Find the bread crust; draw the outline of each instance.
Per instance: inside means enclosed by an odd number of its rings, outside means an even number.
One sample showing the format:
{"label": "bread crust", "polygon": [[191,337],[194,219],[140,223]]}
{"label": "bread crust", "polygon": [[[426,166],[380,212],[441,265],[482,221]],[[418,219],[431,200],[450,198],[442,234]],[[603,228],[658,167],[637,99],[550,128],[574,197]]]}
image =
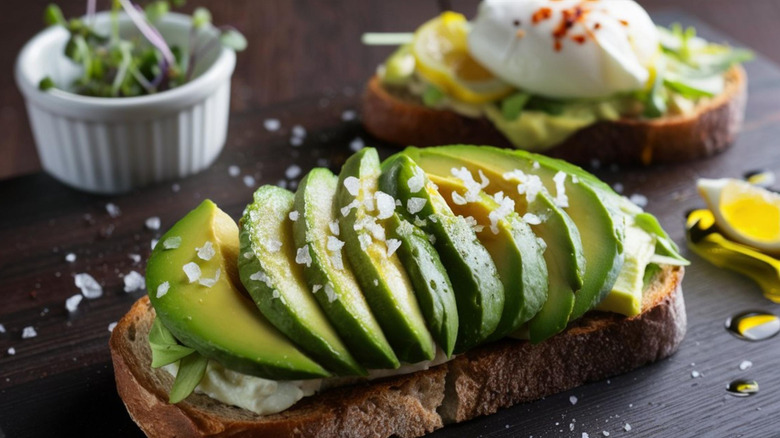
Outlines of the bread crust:
{"label": "bread crust", "polygon": [[201,394],[194,394],[176,405],[167,404],[167,394],[173,379],[166,371],[150,368],[151,355],[146,336],[155,317],[147,296],[139,299],[113,330],[110,347],[118,391],[133,420],[149,437],[231,437],[240,436],[295,437],[418,437],[451,423],[493,413],[503,407],[534,400],[581,385],[586,382],[610,377],[671,355],[682,341],[686,328],[686,317],[681,285],[684,270],[680,267],[664,267],[644,294],[642,314],[629,318],[610,313],[590,312],[561,333],[537,345],[522,341],[506,339],[474,349],[442,365],[408,375],[327,390],[315,396],[305,398],[289,409],[278,414],[261,416],[236,407],[228,406]]}
{"label": "bread crust", "polygon": [[[734,66],[725,74],[726,84],[724,92],[714,98],[702,100],[691,114],[664,117],[657,119],[634,119],[626,118],[614,121],[600,121],[576,132],[559,145],[543,153],[580,164],[587,164],[594,160],[604,163],[614,163],[626,165],[644,165],[685,161],[707,157],[722,151],[732,144],[743,123],[746,100],[747,76],[742,66]],[[379,139],[401,145],[427,146],[451,144],[483,144],[504,147],[514,147],[486,118],[469,118],[448,110],[438,110],[423,106],[413,99],[392,92],[384,87],[378,77],[374,76],[369,81],[363,95],[362,121],[366,130]]]}

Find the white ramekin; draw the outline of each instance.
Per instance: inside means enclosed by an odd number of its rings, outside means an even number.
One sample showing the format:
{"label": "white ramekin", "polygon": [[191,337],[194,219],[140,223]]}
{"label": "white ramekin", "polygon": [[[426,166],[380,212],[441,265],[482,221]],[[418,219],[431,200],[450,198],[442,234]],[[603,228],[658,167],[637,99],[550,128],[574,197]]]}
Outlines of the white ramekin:
{"label": "white ramekin", "polygon": [[[237,58],[232,50],[218,46],[199,62],[193,80],[176,88],[148,96],[114,98],[90,97],[62,91],[80,72],[63,53],[69,35],[62,27],[51,27],[39,33],[24,46],[18,57],[15,70],[16,81],[24,97],[39,157],[44,170],[66,184],[85,191],[106,194],[122,193],[141,186],[194,174],[206,168],[217,158],[226,140],[229,110],[230,82]],[[185,15],[170,13],[157,23],[157,27],[170,45],[188,46],[191,18]],[[95,27],[107,33],[109,25],[109,13],[99,13],[95,18]],[[40,91],[37,84],[46,76],[50,76],[60,89]],[[131,22],[123,13],[120,17],[120,32],[134,32]],[[201,44],[217,34],[213,28],[199,34],[194,44]]]}

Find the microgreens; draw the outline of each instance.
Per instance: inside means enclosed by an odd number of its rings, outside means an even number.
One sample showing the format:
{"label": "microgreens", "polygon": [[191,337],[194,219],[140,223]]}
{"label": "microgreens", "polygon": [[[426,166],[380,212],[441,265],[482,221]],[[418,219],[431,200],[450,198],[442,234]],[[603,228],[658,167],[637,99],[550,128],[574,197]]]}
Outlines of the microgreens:
{"label": "microgreens", "polygon": [[[111,0],[109,35],[103,35],[94,28],[96,0],[88,0],[86,17],[67,20],[58,5],[50,4],[44,12],[44,22],[50,26],[62,26],[71,34],[65,47],[65,55],[75,63],[81,66],[82,73],[66,90],[83,95],[101,97],[128,97],[152,94],[174,88],[191,80],[198,64],[207,54],[221,46],[240,51],[246,48],[247,42],[244,36],[232,26],[217,27],[218,35],[207,39],[197,38],[203,30],[211,27],[212,17],[207,9],[198,7],[193,14],[187,46],[169,45],[155,25],[174,7],[184,6],[185,0],[156,0],[147,2],[143,8],[131,0]],[[133,23],[140,35],[119,36],[119,15],[123,11]],[[57,86],[48,75],[39,82],[40,90],[48,90]]]}

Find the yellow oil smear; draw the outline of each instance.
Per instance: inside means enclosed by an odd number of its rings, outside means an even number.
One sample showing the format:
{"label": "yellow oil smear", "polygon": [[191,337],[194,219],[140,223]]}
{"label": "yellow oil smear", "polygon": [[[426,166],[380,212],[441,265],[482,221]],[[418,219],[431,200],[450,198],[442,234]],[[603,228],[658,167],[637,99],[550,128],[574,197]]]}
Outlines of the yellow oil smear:
{"label": "yellow oil smear", "polygon": [[728,185],[723,190],[720,201],[720,207],[723,218],[742,234],[752,239],[765,242],[774,242],[780,239],[780,205],[772,198],[770,193],[754,190],[749,191],[735,185]]}

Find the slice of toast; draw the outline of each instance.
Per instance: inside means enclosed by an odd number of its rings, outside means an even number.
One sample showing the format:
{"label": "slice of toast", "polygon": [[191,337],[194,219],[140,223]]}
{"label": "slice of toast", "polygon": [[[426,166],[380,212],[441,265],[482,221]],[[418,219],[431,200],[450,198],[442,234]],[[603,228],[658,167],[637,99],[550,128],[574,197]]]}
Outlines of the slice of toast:
{"label": "slice of toast", "polygon": [[205,395],[195,393],[174,406],[166,401],[174,378],[164,370],[151,368],[151,353],[147,337],[154,318],[154,310],[146,297],[139,299],[113,330],[110,346],[118,391],[133,419],[149,437],[192,436],[343,437],[417,437],[454,422],[459,422],[496,412],[500,408],[531,401],[593,381],[607,378],[672,355],[682,341],[686,328],[686,316],[681,286],[683,267],[664,267],[644,291],[641,314],[629,318],[612,313],[591,312],[573,323],[563,332],[537,345],[518,340],[506,339],[471,350],[440,366],[406,375],[330,389],[303,399],[287,410],[277,414],[261,416],[240,408],[226,405]]}
{"label": "slice of toast", "polygon": [[[598,122],[576,132],[559,145],[543,153],[580,164],[589,164],[593,159],[605,163],[615,163],[628,165],[677,162],[706,157],[722,151],[732,143],[742,124],[746,102],[747,77],[741,66],[734,66],[725,74],[726,84],[724,92],[714,98],[702,100],[691,114],[663,117],[656,119],[625,119]],[[506,147],[513,146],[486,118],[469,118],[447,110],[440,110],[423,106],[418,98],[383,87],[379,77],[375,76],[370,79],[363,96],[362,122],[366,130],[379,139],[400,145],[427,146],[447,144],[482,144]]]}

